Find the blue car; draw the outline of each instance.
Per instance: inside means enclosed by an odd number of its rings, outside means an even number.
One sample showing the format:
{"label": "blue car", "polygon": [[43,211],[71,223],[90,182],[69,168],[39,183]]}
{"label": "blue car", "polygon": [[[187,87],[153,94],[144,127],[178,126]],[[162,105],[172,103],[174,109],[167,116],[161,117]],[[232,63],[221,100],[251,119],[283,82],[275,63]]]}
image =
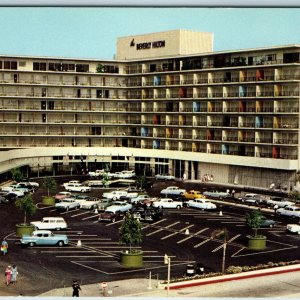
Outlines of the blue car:
{"label": "blue car", "polygon": [[35,230],[37,231],[33,231],[31,235],[23,235],[20,241],[22,246],[28,246],[32,247],[35,246],[43,246],[56,245],[60,247],[67,245],[69,241],[67,236],[62,234],[53,234],[51,231],[47,230]]}

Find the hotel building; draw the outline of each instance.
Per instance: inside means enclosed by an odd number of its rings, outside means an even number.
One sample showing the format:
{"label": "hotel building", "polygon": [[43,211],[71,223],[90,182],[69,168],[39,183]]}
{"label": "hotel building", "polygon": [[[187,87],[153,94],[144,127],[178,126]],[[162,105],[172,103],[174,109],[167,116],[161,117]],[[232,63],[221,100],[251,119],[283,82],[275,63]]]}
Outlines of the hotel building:
{"label": "hotel building", "polygon": [[299,118],[300,46],[294,45],[213,52],[213,34],[183,30],[174,30],[165,32],[118,38],[117,43],[117,52],[114,60],[79,59],[56,57],[37,57],[0,55],[0,173],[4,174],[14,167],[25,167],[30,174],[50,170],[55,174],[62,172],[75,172],[76,166],[84,164],[88,170],[99,169],[108,163],[112,169],[134,169],[145,174],[170,173],[179,178],[185,174],[188,179],[201,179],[206,174],[212,175],[217,182],[267,187],[272,183],[286,185],[289,189],[297,184],[299,165]]}

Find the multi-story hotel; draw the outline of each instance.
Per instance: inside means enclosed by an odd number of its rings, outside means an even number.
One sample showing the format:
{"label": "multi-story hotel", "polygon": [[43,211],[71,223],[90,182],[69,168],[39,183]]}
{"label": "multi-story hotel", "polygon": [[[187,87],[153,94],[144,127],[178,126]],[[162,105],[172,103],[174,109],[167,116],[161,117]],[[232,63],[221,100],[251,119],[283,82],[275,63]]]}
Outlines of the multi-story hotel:
{"label": "multi-story hotel", "polygon": [[129,168],[147,174],[170,173],[180,178],[184,174],[190,179],[201,179],[206,174],[212,175],[217,182],[269,187],[271,183],[286,185],[289,189],[296,185],[299,166],[299,116],[300,46],[294,45],[217,52],[213,52],[213,34],[181,30],[118,38],[116,60],[97,60],[54,57],[0,56],[0,140],[1,156],[0,173],[8,172],[11,168],[27,166],[28,172],[39,172],[43,170],[75,172],[75,166],[84,163],[88,170],[102,168],[105,163],[114,168]]}

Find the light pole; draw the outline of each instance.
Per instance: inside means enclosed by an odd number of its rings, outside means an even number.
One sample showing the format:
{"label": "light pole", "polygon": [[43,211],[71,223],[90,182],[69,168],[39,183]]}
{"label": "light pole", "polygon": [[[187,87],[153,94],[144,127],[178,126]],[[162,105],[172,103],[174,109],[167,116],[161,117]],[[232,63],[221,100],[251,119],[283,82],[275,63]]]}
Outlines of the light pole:
{"label": "light pole", "polygon": [[164,256],[164,264],[167,264],[168,266],[167,284],[167,297],[169,296],[170,282],[170,274],[171,260],[170,255],[169,257],[166,253]]}

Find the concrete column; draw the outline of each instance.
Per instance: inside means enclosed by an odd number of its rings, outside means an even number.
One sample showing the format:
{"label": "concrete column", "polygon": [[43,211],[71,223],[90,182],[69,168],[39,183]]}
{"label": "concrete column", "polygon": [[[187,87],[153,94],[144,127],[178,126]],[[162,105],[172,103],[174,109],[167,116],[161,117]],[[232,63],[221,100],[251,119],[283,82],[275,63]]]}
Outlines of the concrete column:
{"label": "concrete column", "polygon": [[194,162],[191,162],[191,178],[189,179],[194,180],[195,179],[195,175]]}
{"label": "concrete column", "polygon": [[183,176],[185,173],[185,179],[190,179],[188,178],[189,172],[189,162],[188,161],[184,161],[184,169],[182,173]]}

